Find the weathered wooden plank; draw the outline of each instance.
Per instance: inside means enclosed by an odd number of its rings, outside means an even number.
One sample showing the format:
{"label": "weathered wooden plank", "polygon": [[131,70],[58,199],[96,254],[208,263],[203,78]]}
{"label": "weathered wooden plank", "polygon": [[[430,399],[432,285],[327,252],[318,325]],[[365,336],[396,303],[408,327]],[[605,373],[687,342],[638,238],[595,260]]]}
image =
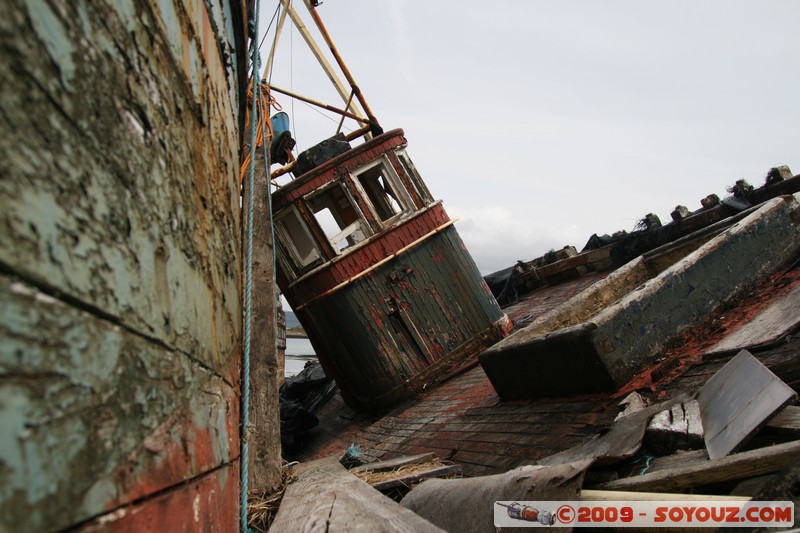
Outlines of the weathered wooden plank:
{"label": "weathered wooden plank", "polygon": [[655,457],[650,463],[650,467],[645,471],[648,473],[663,470],[667,470],[683,466],[696,464],[708,460],[708,455],[705,449],[685,451],[679,451],[670,455]]}
{"label": "weathered wooden plank", "polygon": [[651,406],[634,412],[615,421],[608,431],[588,439],[584,443],[556,454],[544,458],[538,461],[538,465],[554,465],[589,459],[602,463],[612,463],[630,457],[638,451],[645,433],[645,429],[652,415],[681,402],[681,397],[676,399]]}
{"label": "weathered wooden plank", "polygon": [[696,400],[690,400],[655,414],[648,425],[645,437],[645,441],[649,448],[655,451],[658,455],[671,453],[681,449],[695,449],[703,446],[703,438],[704,432],[701,418],[699,405]]}
{"label": "weathered wooden plank", "polygon": [[[254,150],[255,180],[253,194],[252,305],[251,328],[249,427],[248,489],[257,494],[272,493],[279,487],[282,481],[280,438],[279,389],[283,376],[279,371],[279,364],[276,346],[276,289],[273,271],[273,254],[272,231],[269,224],[270,209],[268,194],[268,180],[263,150]],[[249,201],[250,192],[245,188],[245,202]]]}
{"label": "weathered wooden plank", "polygon": [[734,332],[728,335],[721,341],[710,349],[708,353],[714,353],[735,350],[773,343],[777,341],[797,328],[800,323],[800,284],[771,304],[767,308]]}
{"label": "weathered wooden plank", "polygon": [[419,464],[429,461],[435,458],[435,453],[430,452],[421,454],[409,456],[403,456],[393,459],[364,464],[351,469],[351,471],[358,472],[382,472],[392,470],[404,466]]}
{"label": "weathered wooden plank", "polygon": [[787,406],[766,423],[766,427],[782,431],[796,432],[800,432],[800,407],[796,406]]}
{"label": "weathered wooden plank", "polygon": [[739,453],[717,459],[700,460],[681,466],[600,484],[592,488],[606,490],[667,491],[757,476],[777,471],[800,458],[800,440]]}
{"label": "weathered wooden plank", "polygon": [[447,465],[443,466],[439,466],[426,470],[416,472],[387,480],[371,483],[371,486],[377,490],[384,492],[399,487],[409,487],[412,483],[417,483],[423,480],[451,476],[462,473],[462,469],[460,465]]}
{"label": "weathered wooden plank", "polygon": [[746,350],[742,350],[712,377],[708,381],[699,392],[697,400],[699,405],[704,429],[704,438],[709,456],[712,460],[724,456],[742,445],[772,415],[791,401],[796,395],[794,391],[784,383]]}
{"label": "weathered wooden plank", "polygon": [[152,498],[137,502],[92,520],[76,530],[82,533],[95,533],[128,531],[132,532],[181,531],[212,531],[216,532],[235,531],[239,518],[239,471],[237,462],[222,467],[191,481],[159,494]]}
{"label": "weathered wooden plank", "polygon": [[0,59],[0,76],[3,80],[1,160],[6,162],[0,184],[0,266],[47,291],[66,295],[80,305],[119,321],[129,328],[192,355],[230,381],[239,379],[229,354],[238,352],[240,339],[238,167],[238,88],[235,71],[239,61],[229,61],[237,36],[228,32],[236,27],[218,4],[174,0],[142,3],[153,7],[123,8],[114,3],[34,2],[11,0],[0,5],[0,26],[7,48]]}
{"label": "weathered wooden plank", "polygon": [[239,399],[233,388],[214,373],[182,353],[167,349],[122,328],[41,293],[29,286],[0,275],[0,405],[0,530],[57,530],[184,481],[234,459],[238,454]]}
{"label": "weathered wooden plank", "polygon": [[269,530],[274,532],[293,531],[349,531],[360,529],[365,531],[388,532],[441,531],[440,529],[411,511],[402,507],[348,472],[332,457],[298,465],[291,470],[296,479],[287,486],[281,505]]}

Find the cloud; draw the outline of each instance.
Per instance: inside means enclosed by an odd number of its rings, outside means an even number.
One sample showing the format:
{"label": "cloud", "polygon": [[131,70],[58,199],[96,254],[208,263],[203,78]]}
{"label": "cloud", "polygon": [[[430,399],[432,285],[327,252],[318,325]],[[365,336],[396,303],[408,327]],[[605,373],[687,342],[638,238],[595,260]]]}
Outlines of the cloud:
{"label": "cloud", "polygon": [[513,210],[503,205],[487,205],[474,207],[463,207],[455,206],[447,207],[448,214],[453,218],[460,218],[455,226],[482,274],[487,274],[513,265],[519,260],[529,260],[539,256],[551,249],[560,248],[566,244],[563,240],[570,232],[570,228],[552,228],[545,230],[534,223],[528,215]]}

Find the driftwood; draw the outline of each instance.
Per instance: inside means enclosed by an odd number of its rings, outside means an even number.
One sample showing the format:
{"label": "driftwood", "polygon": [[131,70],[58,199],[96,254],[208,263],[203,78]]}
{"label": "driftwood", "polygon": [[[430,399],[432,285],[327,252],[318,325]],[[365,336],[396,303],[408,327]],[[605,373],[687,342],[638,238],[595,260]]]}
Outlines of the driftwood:
{"label": "driftwood", "polygon": [[779,471],[794,461],[800,459],[800,440],[752,450],[716,459],[709,460],[699,457],[682,465],[601,484],[593,488],[608,490],[629,490],[666,491],[752,477]]}
{"label": "driftwood", "polygon": [[318,532],[360,530],[374,532],[441,532],[439,528],[385,496],[345,470],[334,457],[297,465],[291,472],[297,479],[287,486],[281,505],[269,530],[274,532],[293,531]]}
{"label": "driftwood", "polygon": [[537,466],[524,466],[503,474],[471,478],[442,480],[436,479],[426,481],[414,488],[400,503],[445,530],[463,532],[495,532],[494,519],[494,501],[576,500],[583,478],[583,473],[592,461],[582,461],[575,463],[547,467]]}

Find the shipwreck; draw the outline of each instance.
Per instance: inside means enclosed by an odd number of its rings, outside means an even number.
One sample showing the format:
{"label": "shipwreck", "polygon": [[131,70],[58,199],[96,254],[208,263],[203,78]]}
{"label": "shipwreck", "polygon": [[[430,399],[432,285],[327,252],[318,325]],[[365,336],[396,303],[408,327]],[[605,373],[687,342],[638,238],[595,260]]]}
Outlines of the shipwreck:
{"label": "shipwreck", "polygon": [[[581,252],[570,245],[482,278],[449,216],[413,164],[403,129],[383,130],[317,14],[318,1],[302,3],[340,69],[335,72],[290,0],[281,0],[270,35],[274,46],[287,19],[295,24],[344,102],[338,108],[281,88],[268,77],[272,54],[261,65],[258,1],[75,2],[9,0],[0,6],[1,73],[0,298],[0,531],[204,531],[291,530],[494,531],[498,518],[552,525],[566,517],[524,501],[724,501],[739,508],[751,502],[780,501],[782,526],[795,526],[800,488],[800,178],[783,165],[768,169],[762,185],[738,180],[723,198],[711,193],[694,209],[677,205],[668,224],[649,213],[634,231],[591,237]],[[325,391],[306,395],[303,406],[317,423],[291,451],[281,448],[280,390],[285,333],[278,288],[292,305],[319,356]],[[336,134],[296,156],[289,126],[274,106],[276,94],[321,106],[356,125],[350,134]]]}

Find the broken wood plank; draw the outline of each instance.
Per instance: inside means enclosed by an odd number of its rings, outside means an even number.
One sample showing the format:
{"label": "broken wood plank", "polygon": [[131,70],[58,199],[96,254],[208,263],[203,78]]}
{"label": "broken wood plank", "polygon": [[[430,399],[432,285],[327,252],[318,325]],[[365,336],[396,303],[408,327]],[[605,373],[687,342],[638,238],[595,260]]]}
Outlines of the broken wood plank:
{"label": "broken wood plank", "polygon": [[344,469],[334,457],[300,464],[293,468],[291,474],[297,478],[287,486],[280,508],[269,531],[349,531],[357,529],[380,532],[412,532],[416,531],[437,532],[443,531],[408,509],[399,505]]}
{"label": "broken wood plank", "polygon": [[646,408],[646,403],[643,397],[639,393],[634,391],[629,394],[618,404],[622,410],[619,412],[615,418],[615,422],[621,418],[628,415]]}
{"label": "broken wood plank", "polygon": [[655,414],[648,425],[645,435],[645,444],[658,455],[664,455],[673,453],[677,450],[695,449],[703,447],[703,429],[699,406],[696,400],[691,400]]}
{"label": "broken wood plank", "polygon": [[416,483],[427,479],[443,477],[461,473],[461,466],[457,465],[444,465],[429,469],[416,472],[398,477],[393,479],[389,479],[371,484],[374,489],[381,491],[385,491],[400,487],[407,487],[413,483]]}
{"label": "broken wood plank", "polygon": [[596,465],[611,464],[632,456],[640,449],[647,425],[652,415],[684,401],[686,397],[679,397],[637,411],[616,420],[608,431],[594,436],[585,442],[574,447],[544,458],[538,461],[538,465],[554,465],[588,459],[595,459]]}
{"label": "broken wood plank", "polygon": [[705,449],[699,449],[701,450],[679,451],[671,455],[659,457],[655,457],[650,464],[650,466],[645,473],[655,472],[661,470],[666,470],[687,465],[695,464],[699,462],[708,460],[708,455]]}
{"label": "broken wood plank", "polygon": [[796,406],[787,406],[767,422],[765,427],[781,431],[796,432],[800,432],[800,407]]}
{"label": "broken wood plank", "polygon": [[780,470],[800,457],[800,440],[739,453],[717,459],[701,460],[678,467],[653,472],[601,484],[593,488],[605,490],[631,490],[662,491],[678,489],[758,476]]}
{"label": "broken wood plank", "polygon": [[774,343],[793,331],[800,325],[800,284],[778,299],[756,316],[711,348],[708,353],[715,353],[729,351],[744,348],[749,348]]}
{"label": "broken wood plank", "polygon": [[784,383],[746,350],[742,350],[702,386],[697,398],[700,408],[706,446],[710,459],[716,459],[736,450],[750,437],[775,413],[786,405],[796,396],[794,390]]}
{"label": "broken wood plank", "polygon": [[403,456],[393,459],[364,464],[351,469],[351,472],[380,472],[392,470],[405,466],[424,463],[436,458],[435,452],[429,452],[421,454],[409,456]]}

